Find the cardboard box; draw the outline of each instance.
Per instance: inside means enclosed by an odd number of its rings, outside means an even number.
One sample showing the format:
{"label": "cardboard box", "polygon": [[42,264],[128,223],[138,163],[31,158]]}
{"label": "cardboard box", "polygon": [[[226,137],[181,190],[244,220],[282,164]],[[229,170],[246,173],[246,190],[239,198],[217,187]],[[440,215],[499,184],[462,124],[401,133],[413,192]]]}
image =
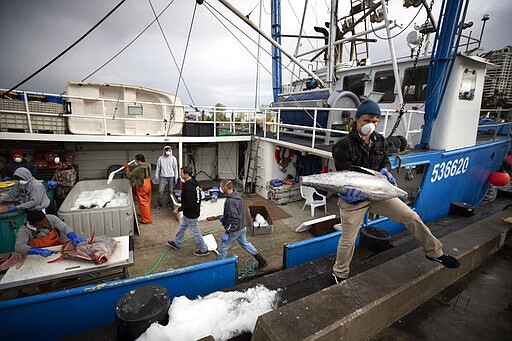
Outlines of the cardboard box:
{"label": "cardboard box", "polygon": [[[248,206],[248,214],[251,226],[253,230],[253,236],[260,235],[273,235],[273,223],[271,218],[265,206]],[[269,226],[255,227],[254,224],[254,220],[257,214],[259,214],[268,222]]]}

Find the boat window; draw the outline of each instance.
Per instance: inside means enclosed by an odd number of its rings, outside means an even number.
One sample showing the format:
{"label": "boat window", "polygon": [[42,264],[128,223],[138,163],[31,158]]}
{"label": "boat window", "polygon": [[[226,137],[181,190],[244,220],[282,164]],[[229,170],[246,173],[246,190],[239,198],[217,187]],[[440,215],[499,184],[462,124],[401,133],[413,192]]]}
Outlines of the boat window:
{"label": "boat window", "polygon": [[128,115],[143,115],[143,110],[142,105],[128,105]]}
{"label": "boat window", "polygon": [[470,101],[474,99],[475,90],[476,86],[476,71],[474,70],[470,70],[466,68],[462,77],[462,79],[459,91],[459,99],[462,100],[468,100]]}
{"label": "boat window", "polygon": [[390,103],[394,102],[396,96],[394,91],[395,85],[395,80],[393,70],[388,70],[384,71],[375,72],[373,91],[376,92],[384,93],[384,95],[380,101],[380,103]]}
{"label": "boat window", "polygon": [[422,67],[411,68],[407,68],[405,71],[403,86],[404,102],[425,102],[427,89],[428,75],[428,66],[420,66]]}
{"label": "boat window", "polygon": [[345,76],[343,80],[343,90],[348,91],[350,91],[357,95],[360,98],[362,98],[364,94],[365,85],[363,81],[362,80],[366,73],[362,73],[360,74]]}

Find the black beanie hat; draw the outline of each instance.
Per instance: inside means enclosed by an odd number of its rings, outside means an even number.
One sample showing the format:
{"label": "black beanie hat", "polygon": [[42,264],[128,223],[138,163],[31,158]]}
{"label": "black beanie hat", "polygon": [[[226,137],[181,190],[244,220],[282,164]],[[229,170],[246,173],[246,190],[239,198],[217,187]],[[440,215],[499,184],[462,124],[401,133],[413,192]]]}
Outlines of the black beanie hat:
{"label": "black beanie hat", "polygon": [[28,211],[27,216],[27,221],[32,225],[40,221],[45,218],[45,214],[41,211]]}

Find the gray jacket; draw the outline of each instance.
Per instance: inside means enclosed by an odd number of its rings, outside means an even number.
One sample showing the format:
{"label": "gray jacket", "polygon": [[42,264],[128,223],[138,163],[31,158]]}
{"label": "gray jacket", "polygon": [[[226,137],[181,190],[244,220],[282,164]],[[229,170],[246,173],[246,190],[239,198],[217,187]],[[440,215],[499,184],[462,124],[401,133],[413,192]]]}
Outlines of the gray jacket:
{"label": "gray jacket", "polygon": [[28,244],[30,240],[37,238],[43,237],[49,234],[52,228],[57,229],[60,238],[63,242],[68,241],[67,234],[73,230],[64,222],[57,217],[58,216],[48,214],[46,217],[48,220],[51,228],[36,228],[31,226],[29,227],[27,223],[21,227],[18,232],[15,244],[15,251],[21,254],[27,254],[30,248],[31,248]]}
{"label": "gray jacket", "polygon": [[163,155],[159,157],[157,163],[156,167],[155,178],[165,177],[169,177],[177,179],[179,178],[179,175],[176,156],[175,158],[172,154],[172,152],[170,156],[165,155],[165,148],[170,146],[165,146],[163,150]]}
{"label": "gray jacket", "polygon": [[224,206],[223,217],[223,226],[227,232],[231,232],[238,231],[246,227],[245,223],[244,206],[243,201],[239,193],[235,192],[231,194],[226,196],[226,201]]}
{"label": "gray jacket", "polygon": [[24,209],[32,211],[41,210],[45,209],[49,206],[50,202],[45,189],[44,185],[34,178],[29,170],[23,167],[19,167],[13,174],[18,177],[29,182],[24,185],[20,184],[19,182],[12,186],[9,192],[0,196],[0,202],[14,201],[21,197],[22,203],[17,205],[17,209]]}

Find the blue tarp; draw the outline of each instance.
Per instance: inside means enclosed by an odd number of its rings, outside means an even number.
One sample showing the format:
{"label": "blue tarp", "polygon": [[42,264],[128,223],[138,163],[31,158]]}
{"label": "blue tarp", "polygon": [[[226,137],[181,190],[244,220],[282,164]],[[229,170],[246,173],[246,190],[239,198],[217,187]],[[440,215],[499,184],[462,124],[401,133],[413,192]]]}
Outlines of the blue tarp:
{"label": "blue tarp", "polygon": [[[314,110],[283,110],[280,117],[283,124],[288,124],[306,126],[312,127],[313,125]],[[294,102],[320,100],[327,100],[330,95],[329,89],[325,91],[308,93],[302,93],[295,95],[290,95],[281,102],[285,107],[287,102]],[[327,128],[327,126],[329,111],[319,110],[317,113],[317,127]],[[307,107],[311,105],[303,105]]]}

